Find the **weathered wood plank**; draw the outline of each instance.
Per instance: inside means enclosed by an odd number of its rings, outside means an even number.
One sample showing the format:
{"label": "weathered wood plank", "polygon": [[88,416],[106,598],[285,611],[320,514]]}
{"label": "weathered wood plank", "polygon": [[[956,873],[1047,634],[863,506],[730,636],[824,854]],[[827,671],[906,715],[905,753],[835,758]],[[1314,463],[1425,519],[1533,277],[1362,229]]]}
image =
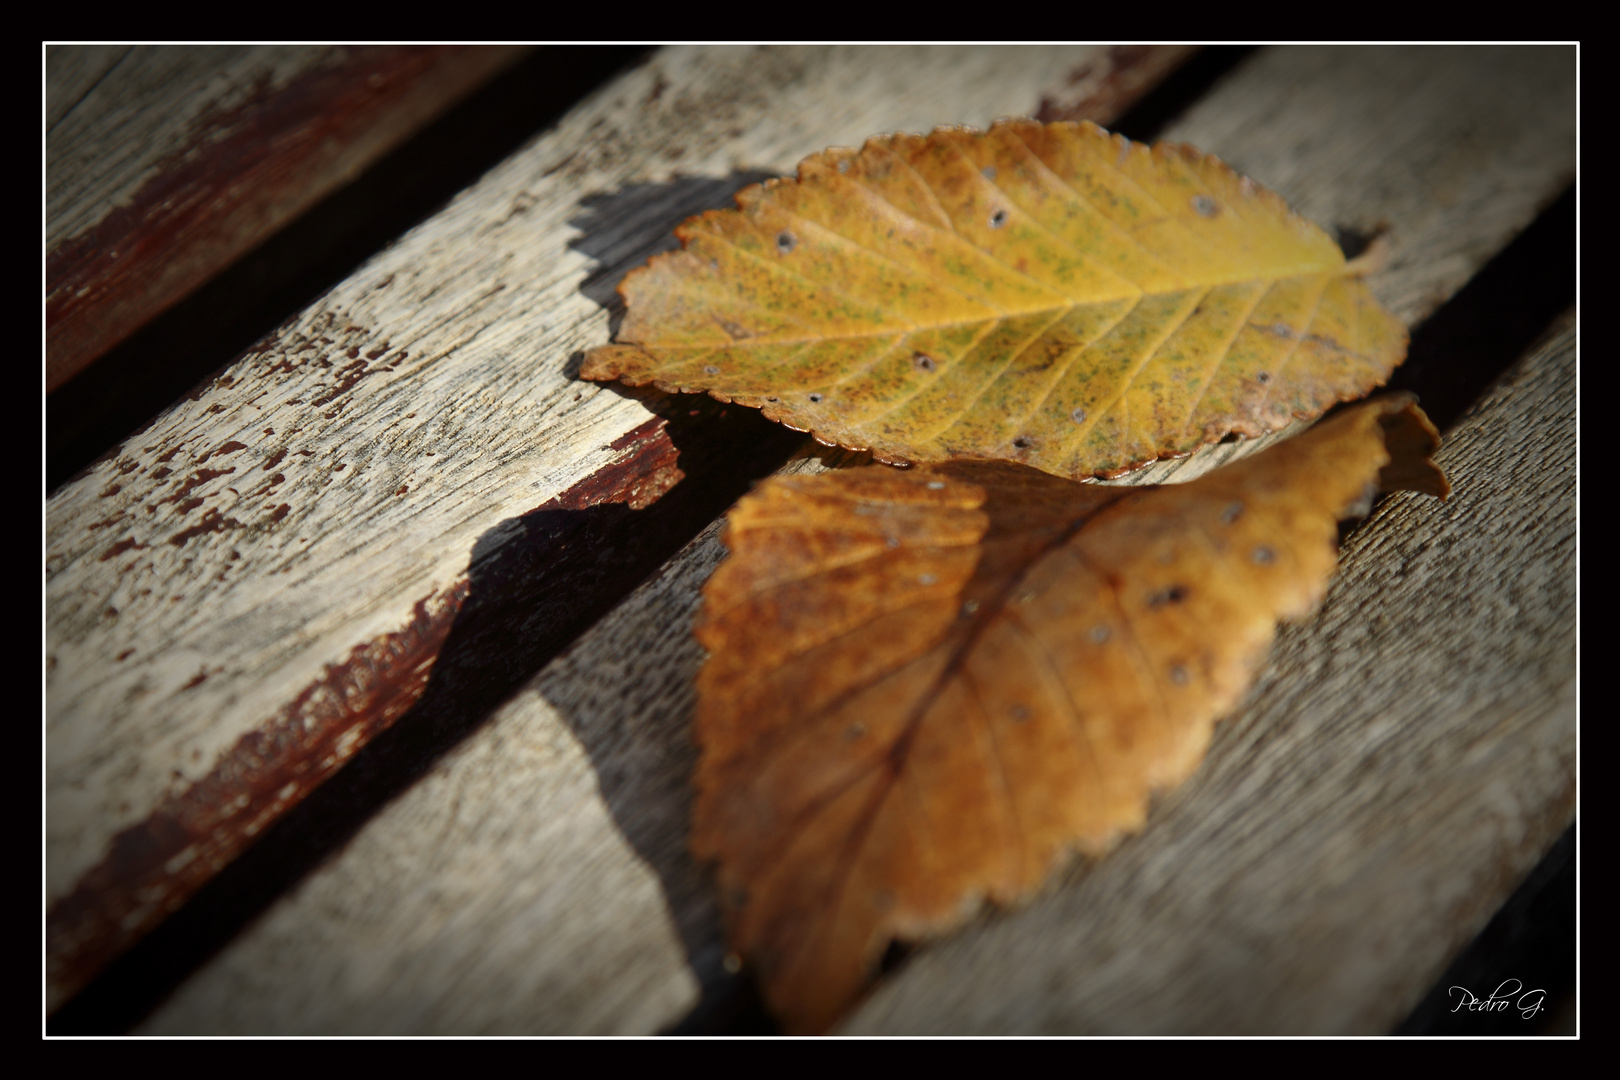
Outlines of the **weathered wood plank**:
{"label": "weathered wood plank", "polygon": [[[594,966],[587,978],[596,994],[606,985],[657,985],[668,990],[666,1023],[698,998],[727,994],[723,939],[704,873],[684,854],[688,808],[690,685],[702,655],[684,631],[697,604],[697,588],[722,553],[711,532],[697,542],[547,669],[435,773],[434,785],[414,788],[182,988],[146,1031],[391,1030],[569,1030],[587,1024],[572,987],[586,985],[586,973],[536,986],[520,1008],[503,1011],[513,975],[485,958],[490,940],[545,941],[532,952],[511,955],[512,967],[559,972],[591,945],[570,938],[587,914],[615,907],[613,942],[602,942],[607,982]],[[575,873],[566,847],[513,833],[497,798],[485,803],[473,764],[518,731],[526,741],[563,740],[583,748],[596,774],[598,804],[575,806],[569,820],[599,823],[602,804],[664,897],[640,891],[619,902],[611,874]],[[1256,122],[1280,116],[1287,125],[1289,97],[1268,80],[1298,64],[1333,72],[1340,88],[1312,94],[1336,98],[1393,75],[1378,65],[1366,77],[1313,56],[1276,61],[1263,53],[1210,96],[1205,109],[1249,109]],[[1550,139],[1541,188],[1507,187],[1478,196],[1494,205],[1477,220],[1499,222],[1501,201],[1518,206],[1519,226],[1561,186],[1574,146]],[[1457,103],[1449,89],[1431,98],[1413,94],[1405,117],[1367,111],[1358,123],[1373,128],[1429,121],[1435,140],[1450,128]],[[465,876],[522,890],[545,888],[558,906],[514,912],[495,892],[434,905]],[[1537,130],[1569,133],[1558,99],[1540,101],[1505,129],[1507,140],[1533,138]],[[418,964],[480,972],[458,984],[454,999],[411,979]],[[499,789],[535,793],[574,774],[524,764]],[[1304,723],[1337,728],[1331,698],[1306,696],[1304,715],[1272,722],[1285,731]],[[1405,237],[1418,279],[1435,280],[1421,253],[1448,250],[1415,226]],[[1437,911],[1479,884],[1480,867],[1470,864],[1432,896]],[[419,1006],[408,1021],[373,1010],[370,987]],[[1509,869],[1472,901],[1487,915],[1513,885]],[[1256,740],[1257,720],[1238,719],[1220,728],[1226,739]],[[1243,714],[1253,718],[1277,685],[1278,661]],[[1409,651],[1432,640],[1427,630],[1384,641],[1381,648]],[[1531,838],[1547,803],[1527,804],[1516,820]],[[1360,530],[1348,556],[1382,566],[1383,554],[1356,555],[1374,523]],[[1308,831],[1311,823],[1267,802],[1275,819]],[[631,936],[647,961],[626,960],[616,939]],[[1355,906],[1347,891],[1335,894],[1323,917]],[[1467,917],[1447,925],[1448,943],[1467,939]],[[316,1021],[297,1002],[322,999],[328,1015]],[[1250,786],[1239,790],[1239,808],[1266,793]],[[665,969],[673,958],[691,973],[687,984]],[[1303,152],[1286,140],[1267,151],[1280,157]],[[1332,170],[1312,169],[1312,183],[1336,184]],[[1263,179],[1267,165],[1257,149],[1248,167]],[[1311,189],[1293,191],[1332,206],[1332,196]],[[1351,662],[1359,675],[1364,642],[1356,637]],[[921,953],[900,978],[909,980],[923,958],[950,944]],[[1471,168],[1491,168],[1490,154],[1482,147]],[[975,997],[971,975],[957,986],[966,1001]],[[369,897],[368,901],[337,908],[334,897]],[[1378,727],[1378,737],[1396,740],[1408,732]],[[1445,280],[1459,288],[1477,265]],[[1374,146],[1378,141],[1359,127],[1349,134]],[[1344,844],[1376,844],[1379,838],[1350,836]],[[454,847],[432,839],[453,828]],[[1422,75],[1408,70],[1407,83],[1425,84]],[[1396,973],[1410,982],[1420,964]],[[417,922],[432,930],[406,938]],[[1490,597],[1494,584],[1474,581]],[[1361,912],[1381,928],[1384,917]],[[1381,522],[1399,503],[1380,509]]]}
{"label": "weathered wood plank", "polygon": [[1024,911],[985,919],[960,937],[919,952],[848,1024],[849,1032],[1290,1033],[1388,1033],[1397,1025],[1574,818],[1576,772],[1575,636],[1575,329],[1572,315],[1449,434],[1437,458],[1455,484],[1447,504],[1404,493],[1388,498],[1346,543],[1340,572],[1318,617],[1284,631],[1248,703],[1220,727],[1201,771],[1153,810],[1146,830],[1105,859],[1082,865]]}
{"label": "weathered wood plank", "polygon": [[522,47],[320,46],[58,46],[47,50],[46,234],[47,389],[54,389],[516,59],[525,51]]}
{"label": "weathered wood plank", "polygon": [[573,380],[568,358],[606,339],[611,287],[625,270],[669,242],[670,227],[763,173],[787,171],[808,150],[873,134],[1023,112],[1099,50],[1073,47],[673,49],[616,81],[486,178],[51,499],[47,511],[47,878],[51,1004],[60,1003],[415,701],[470,589],[469,562],[521,538],[518,516],[539,506],[564,511],[611,504],[646,505],[678,476],[679,443],[634,396]]}
{"label": "weathered wood plank", "polygon": [[44,50],[46,105],[45,121],[47,136],[60,120],[111,70],[133,50],[135,46],[121,45],[47,45]]}

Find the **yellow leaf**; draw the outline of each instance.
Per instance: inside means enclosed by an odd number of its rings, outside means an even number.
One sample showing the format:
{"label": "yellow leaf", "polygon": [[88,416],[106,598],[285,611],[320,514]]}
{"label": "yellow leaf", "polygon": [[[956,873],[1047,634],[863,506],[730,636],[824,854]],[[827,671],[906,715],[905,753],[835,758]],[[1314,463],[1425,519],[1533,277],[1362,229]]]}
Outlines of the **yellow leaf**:
{"label": "yellow leaf", "polygon": [[1406,329],[1378,305],[1332,240],[1270,193],[1213,157],[1183,146],[1135,144],[1088,124],[1006,121],[985,133],[959,128],[873,139],[859,152],[834,148],[802,162],[797,180],[768,181],[737,194],[738,210],[706,212],[676,230],[684,246],[629,274],[619,289],[629,305],[618,343],[589,351],[583,376],[711,395],[762,409],[772,419],[889,462],[930,462],[965,456],[1017,460],[1063,477],[1113,476],[1158,458],[1180,456],[1228,434],[1259,435],[1380,386],[1405,355]]}
{"label": "yellow leaf", "polygon": [[1335,563],[1337,519],[1363,512],[1377,483],[1446,495],[1445,479],[1428,459],[1438,436],[1408,396],[1391,396],[1348,411],[1292,440],[1183,485],[1133,489],[1080,484],[1010,463],[961,461],[900,472],[883,466],[767,481],[736,505],[724,535],[731,554],[707,584],[697,637],[711,654],[699,677],[695,733],[700,749],[692,845],[695,855],[716,862],[733,947],[755,967],[770,1005],[793,1031],[825,1030],[863,990],[888,941],[937,935],[964,921],[985,898],[1008,905],[1029,894],[1068,850],[1099,853],[1144,822],[1150,792],[1182,782],[1202,759],[1214,721],[1239,702],[1281,619],[1306,617],[1321,599]]}

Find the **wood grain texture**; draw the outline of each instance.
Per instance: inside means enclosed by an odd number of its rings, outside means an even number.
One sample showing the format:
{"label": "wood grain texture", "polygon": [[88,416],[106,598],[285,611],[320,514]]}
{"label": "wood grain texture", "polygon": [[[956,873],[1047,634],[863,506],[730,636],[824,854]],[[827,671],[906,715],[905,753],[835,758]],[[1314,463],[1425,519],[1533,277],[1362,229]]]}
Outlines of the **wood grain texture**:
{"label": "wood grain texture", "polygon": [[[1401,993],[1420,993],[1444,961],[1492,911],[1523,872],[1568,819],[1572,761],[1565,713],[1542,730],[1554,732],[1551,749],[1537,750],[1523,772],[1538,778],[1530,788],[1471,786],[1467,778],[1444,787],[1423,787],[1438,766],[1497,779],[1515,751],[1441,719],[1432,742],[1423,741],[1431,721],[1430,705],[1444,716],[1466,719],[1474,705],[1488,706],[1497,689],[1539,666],[1536,631],[1545,629],[1557,658],[1557,635],[1571,632],[1562,620],[1574,587],[1557,560],[1569,558],[1570,540],[1556,538],[1564,520],[1553,513],[1541,537],[1552,537],[1552,555],[1526,579],[1483,580],[1478,567],[1507,565],[1493,549],[1459,545],[1448,518],[1478,496],[1461,492],[1443,508],[1403,495],[1382,505],[1375,518],[1353,535],[1347,555],[1378,588],[1394,589],[1405,573],[1413,590],[1423,582],[1441,581],[1467,593],[1432,610],[1379,608],[1387,621],[1380,623],[1356,602],[1335,599],[1311,626],[1290,631],[1242,716],[1217,730],[1223,766],[1236,772],[1234,794],[1207,787],[1190,788],[1154,816],[1156,823],[1195,795],[1201,799],[1198,840],[1223,839],[1222,821],[1237,839],[1263,834],[1272,847],[1256,849],[1240,900],[1278,883],[1267,910],[1309,900],[1315,908],[1297,913],[1295,926],[1321,923],[1323,947],[1334,964],[1345,963],[1341,947],[1347,918],[1373,935],[1355,940],[1367,954],[1365,965],[1358,959],[1344,994],[1318,995],[1297,1006],[1286,998],[1296,984],[1261,997],[1297,1030],[1322,1022],[1320,1003],[1334,997],[1362,1017],[1356,1030],[1387,1030],[1415,997],[1400,1001]],[[593,943],[573,941],[568,928],[588,925],[570,905],[608,904],[611,876],[597,884],[571,867],[555,878],[568,858],[536,852],[523,835],[462,818],[470,802],[449,797],[472,781],[445,779],[442,787],[413,789],[339,856],[329,862],[191,980],[149,1024],[150,1031],[295,1030],[308,1019],[298,1002],[344,987],[328,999],[335,1016],[321,1030],[367,1031],[380,1022],[368,1003],[369,987],[409,982],[415,955],[432,952],[435,964],[464,964],[484,974],[459,986],[462,993],[485,1004],[459,1014],[460,1030],[483,1030],[488,1017],[503,1016],[502,990],[515,977],[485,964],[484,954],[510,933],[531,941],[540,936],[529,920],[555,920],[556,931],[531,953],[511,953],[507,961],[516,969],[561,970],[550,955],[591,956],[600,947],[613,984],[677,986],[664,1001],[665,1019],[647,1023],[646,1031],[671,1022],[695,1001],[723,997],[732,978],[723,967],[723,937],[704,871],[685,854],[685,833],[690,803],[688,780],[694,757],[687,732],[692,706],[691,683],[702,657],[685,630],[698,602],[697,589],[721,553],[713,534],[706,534],[562,657],[550,665],[495,723],[471,737],[462,753],[470,756],[510,725],[563,725],[585,751],[597,773],[597,797],[644,866],[658,876],[663,901],[641,892],[618,909],[610,931]],[[1060,987],[1079,985],[1060,973],[1064,965],[1077,963],[1060,922],[1073,912],[1060,905],[1055,916],[1020,945],[1019,962],[962,971],[955,967],[923,969],[929,958],[957,947],[948,941],[917,954],[896,979],[895,1001],[923,1001],[926,983],[939,982],[938,997],[927,999],[969,1023],[983,1011],[986,1027],[1038,1030],[1079,1028],[1070,1011],[1042,1012],[1043,980],[1013,977],[1047,949],[1062,957],[1038,969]],[[405,937],[419,896],[449,895],[461,870],[437,870],[431,857],[417,858],[415,853],[441,851],[433,837],[450,827],[478,834],[476,859],[490,867],[538,865],[554,897],[573,895],[569,903],[544,912],[502,913],[499,893],[462,898],[456,914],[435,913],[432,941]],[[1434,836],[1445,836],[1445,822],[1470,821],[1457,806],[1478,814],[1478,791],[1501,792],[1501,801],[1486,805],[1508,843],[1454,859],[1417,884],[1428,891],[1407,894],[1411,858],[1421,868],[1446,853],[1412,840],[1416,825],[1389,833],[1378,792],[1401,790],[1406,783],[1433,797],[1410,811],[1441,824]],[[1299,128],[1288,103],[1307,96],[1268,81],[1278,72],[1296,72],[1296,63],[1271,60],[1268,50],[1208,96],[1200,111],[1242,110],[1253,125],[1275,122]],[[1200,922],[1207,909],[1193,909],[1195,917],[1165,926],[1188,931],[1179,948],[1220,952],[1208,970],[1244,975],[1249,956],[1264,948],[1283,949],[1287,939],[1263,925]],[[1196,847],[1180,848],[1131,874],[1158,889],[1178,887],[1195,904],[1206,884],[1235,890],[1231,877],[1220,877],[1216,848],[1206,855]],[[1435,98],[1403,115],[1375,115],[1364,123],[1389,130],[1409,123],[1421,126],[1411,138],[1440,140],[1469,102]],[[1564,182],[1563,163],[1573,151],[1573,140],[1558,145],[1537,188],[1514,185],[1481,197],[1495,206],[1498,200],[1518,207],[1519,226]],[[1376,692],[1396,696],[1424,691],[1458,649],[1469,666],[1435,684],[1434,696],[1419,697],[1417,711],[1358,719],[1344,712],[1344,703]],[[1249,1018],[1228,1016],[1219,1004],[1243,991],[1200,983],[1209,1013],[1187,1009],[1175,1030],[1248,1030]],[[852,1030],[905,1030],[933,1005],[925,1003],[902,1014],[884,989],[854,1021]],[[1412,230],[1403,239],[1414,281],[1443,277],[1423,261],[1425,250],[1447,260],[1458,238]],[[1475,640],[1490,633],[1495,626],[1512,638],[1517,676],[1507,677],[1493,665],[1482,673]],[[1093,880],[1083,869],[1039,904],[1014,915],[991,919],[963,940],[962,949],[997,926],[1035,915]],[[1390,935],[1414,895],[1429,913],[1428,940],[1409,958],[1410,941]],[[1536,438],[1558,448],[1563,435],[1538,431],[1542,398],[1524,405],[1525,390],[1502,400],[1522,402],[1512,443]],[[1357,78],[1358,68],[1306,58],[1344,84],[1312,90],[1309,100],[1352,98],[1368,80]],[[1300,167],[1300,175],[1325,189],[1298,185],[1288,196],[1331,206],[1339,180],[1331,168]],[[1337,808],[1357,815],[1322,848],[1324,826],[1311,800],[1334,801]],[[1315,153],[1337,155],[1330,138],[1299,145],[1285,140],[1269,150],[1279,162]],[[551,767],[517,766],[516,790],[541,791],[559,775]],[[1418,529],[1430,544],[1372,550],[1370,537]],[[548,1001],[567,1001],[567,983],[557,983],[529,1000],[533,1016],[550,1016]],[[1542,112],[1544,125],[1557,128],[1567,103],[1555,94],[1523,109]],[[1305,750],[1289,733],[1321,729],[1331,749],[1320,754],[1312,742],[1308,760],[1288,757]],[[620,934],[648,942],[646,967],[616,950]],[[350,894],[387,898],[367,907],[349,907],[334,914],[326,898]],[[1426,310],[1380,280],[1372,282],[1384,300],[1399,310]],[[1288,876],[1288,860],[1298,853],[1324,874],[1320,881]],[[1501,624],[1509,609],[1496,604],[1503,597],[1530,614],[1522,628]],[[421,1029],[447,1030],[450,1024],[431,1008],[415,1015]],[[1143,894],[1133,891],[1107,910],[1110,918],[1125,918]],[[1393,515],[1419,511],[1432,515],[1418,526],[1382,524]],[[660,969],[672,959],[689,967],[693,982],[682,983]],[[1127,979],[1136,957],[1115,951],[1105,958]],[[1516,468],[1538,468],[1544,451],[1527,445]],[[1275,764],[1264,782],[1247,776],[1255,757]],[[1256,149],[1245,167],[1264,178],[1270,165]],[[573,984],[601,987],[594,972],[578,969]],[[1205,936],[1207,924],[1238,935],[1223,943]],[[1152,1003],[1132,1013],[1119,1013],[1118,1031],[1152,1008]],[[1466,221],[1501,222],[1498,211],[1483,209]],[[1330,641],[1343,650],[1320,646],[1321,626],[1337,627]],[[995,999],[1004,988],[1017,993],[1003,1014]],[[1363,877],[1394,893],[1357,891]],[[1513,139],[1532,138],[1529,120],[1511,130]],[[388,976],[369,975],[370,983],[350,978],[348,971],[388,972]],[[1446,279],[1455,290],[1478,264]],[[1378,877],[1383,860],[1399,857],[1389,877]],[[985,944],[964,955],[982,959],[996,950]],[[525,890],[542,886],[512,877],[508,887]],[[1224,907],[1228,920],[1243,918],[1240,903]],[[1511,730],[1516,711],[1494,721],[1504,731]],[[1492,499],[1506,498],[1509,488],[1486,485]],[[574,812],[583,821],[599,810],[583,805]],[[1512,528],[1487,533],[1505,545]],[[1373,67],[1376,82],[1394,77],[1381,66]],[[389,910],[398,904],[405,913],[399,922],[390,921]],[[1191,876],[1183,876],[1177,858],[1191,859]],[[1533,493],[1514,507],[1541,507]],[[558,1004],[557,1018],[584,1015]],[[1476,147],[1476,161],[1491,162],[1487,148]],[[1559,683],[1562,669],[1549,661],[1550,678]],[[1284,1024],[1270,1021],[1252,1030],[1281,1030]],[[429,986],[416,991],[425,999],[440,1000]],[[1337,196],[1349,202],[1360,195],[1346,188]],[[1408,54],[1407,63],[1422,65],[1424,54]],[[1363,131],[1363,144],[1376,148],[1379,141]],[[1287,792],[1279,802],[1270,799],[1271,787]],[[1512,232],[1497,232],[1493,243],[1499,247]],[[1012,973],[1010,984],[983,981]],[[479,881],[504,871],[479,869]],[[1222,798],[1236,799],[1237,810],[1227,811]],[[679,940],[678,952],[663,936],[673,933]],[[476,813],[500,816],[493,804]],[[434,1009],[464,1008],[444,1000]],[[409,948],[388,944],[395,939],[412,941]],[[1430,665],[1416,669],[1391,666],[1398,663]],[[1341,582],[1336,598],[1355,586]],[[1287,857],[1270,855],[1280,842]],[[1383,770],[1395,776],[1375,786]],[[1299,815],[1290,808],[1290,801],[1302,801]],[[1336,979],[1335,970],[1320,973],[1324,980]],[[1387,917],[1373,902],[1398,913]],[[1461,426],[1451,437],[1464,444]],[[814,467],[814,457],[794,467]],[[1489,509],[1469,511],[1489,519]],[[1500,410],[1475,415],[1504,416]],[[1477,252],[1482,260],[1494,246]],[[1395,997],[1382,1001],[1386,987]]]}
{"label": "wood grain texture", "polygon": [[1200,773],[1156,807],[1144,832],[1103,861],[1077,866],[1059,886],[1021,912],[984,919],[975,930],[917,954],[844,1028],[850,1033],[1380,1033],[1392,1030],[1573,819],[1575,808],[1575,327],[1571,316],[1449,433],[1437,459],[1454,483],[1448,503],[1402,493],[1387,498],[1348,540],[1324,609],[1309,623],[1285,629],[1247,704],[1221,726]]}
{"label": "wood grain texture", "polygon": [[46,232],[47,236],[47,388],[55,388],[375,160],[526,51],[522,47],[324,46],[143,46],[121,50],[100,46],[63,46],[47,52]]}
{"label": "wood grain texture", "polygon": [[127,45],[46,45],[44,49],[45,103],[45,124],[47,135],[66,114],[82,101],[104,76],[120,63],[136,47]]}
{"label": "wood grain texture", "polygon": [[498,549],[515,534],[514,519],[550,501],[634,503],[671,478],[660,421],[632,397],[572,379],[569,357],[607,339],[612,284],[668,239],[670,227],[767,172],[787,171],[808,149],[858,141],[878,129],[919,129],[1025,111],[1092,50],[1072,48],[880,48],[672,49],[590,97],[557,125],[51,498],[47,511],[47,871],[52,1005],[65,998],[415,699],[434,657],[430,639],[454,619],[475,547]]}
{"label": "wood grain texture", "polygon": [[689,634],[669,630],[689,624],[703,582],[724,554],[717,523],[518,693],[423,780],[370,823],[342,855],[310,876],[173,996],[141,1029],[140,1033],[647,1033],[677,1022],[698,1001],[700,979],[726,980],[718,916],[706,878],[684,854],[693,748],[664,718],[689,715],[693,702],[692,675],[703,654]]}

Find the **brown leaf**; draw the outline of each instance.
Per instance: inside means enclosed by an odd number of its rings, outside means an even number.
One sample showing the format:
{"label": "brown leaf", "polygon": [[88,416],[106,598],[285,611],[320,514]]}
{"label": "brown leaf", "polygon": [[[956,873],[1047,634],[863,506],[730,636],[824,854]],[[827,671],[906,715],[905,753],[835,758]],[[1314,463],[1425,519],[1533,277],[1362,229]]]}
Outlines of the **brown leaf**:
{"label": "brown leaf", "polygon": [[1202,759],[1214,721],[1238,703],[1272,640],[1276,620],[1303,618],[1319,603],[1336,560],[1336,520],[1365,510],[1377,478],[1444,496],[1445,479],[1427,458],[1439,438],[1407,394],[1352,408],[1297,438],[1184,485],[1137,489],[1078,484],[1014,464],[967,460],[901,472],[886,466],[770,480],[734,508],[724,538],[732,553],[708,583],[697,638],[711,653],[698,681],[695,855],[716,862],[733,947],[754,966],[771,1006],[793,1031],[824,1031],[863,991],[888,941],[937,935],[961,923],[987,898],[1005,906],[1027,895],[1071,849],[1098,854],[1143,823],[1150,792],[1182,782]]}
{"label": "brown leaf", "polygon": [[967,456],[1016,460],[1067,477],[1113,476],[1157,458],[1181,456],[1230,432],[1257,436],[1380,386],[1405,354],[1406,329],[1377,303],[1332,240],[1269,192],[1213,157],[1184,146],[1135,144],[1088,124],[1003,121],[985,133],[959,128],[871,139],[860,152],[835,148],[804,160],[796,180],[769,181],[738,193],[738,210],[706,212],[677,229],[684,250],[658,256],[621,283],[629,311],[616,344],[592,349],[582,368],[583,377],[698,392],[763,409],[765,415],[831,443],[872,451],[879,460],[925,462]]}

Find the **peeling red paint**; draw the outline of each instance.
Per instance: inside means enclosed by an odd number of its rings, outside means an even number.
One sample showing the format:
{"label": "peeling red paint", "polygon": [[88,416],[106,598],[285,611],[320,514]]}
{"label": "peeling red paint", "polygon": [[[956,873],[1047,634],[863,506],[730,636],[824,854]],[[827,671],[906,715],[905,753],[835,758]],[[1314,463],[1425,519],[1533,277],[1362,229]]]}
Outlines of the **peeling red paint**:
{"label": "peeling red paint", "polygon": [[655,417],[609,443],[609,449],[621,452],[620,457],[554,500],[556,508],[579,509],[604,503],[622,502],[637,510],[645,509],[686,476],[677,463],[679,452],[669,438],[666,419]]}
{"label": "peeling red paint", "polygon": [[[147,507],[149,513],[164,504],[186,501],[195,488],[216,478],[236,472],[235,467],[223,469],[199,469],[180,484],[176,491],[152,504]],[[197,502],[191,502],[189,506],[196,506]]]}
{"label": "peeling red paint", "polygon": [[46,254],[47,384],[51,390],[236,259],[520,54],[516,48],[365,46],[315,64],[275,91],[262,80],[242,105],[202,117],[185,146],[158,165],[153,178],[86,232],[59,243]]}
{"label": "peeling red paint", "polygon": [[[341,663],[331,665],[276,714],[238,740],[204,777],[163,800],[145,820],[116,835],[104,860],[80,879],[71,893],[51,904],[47,916],[49,1009],[62,1004],[109,962],[180,906],[217,871],[237,856],[264,825],[304,798],[373,737],[393,724],[419,697],[467,591],[466,580],[417,603],[406,627],[354,648]],[[199,685],[207,676],[200,672],[186,687]]]}
{"label": "peeling red paint", "polygon": [[116,542],[100,556],[99,561],[105,562],[129,550],[144,548],[148,545],[141,544],[132,538],[125,538]]}
{"label": "peeling red paint", "polygon": [[217,509],[209,509],[200,522],[170,537],[167,543],[177,546],[184,546],[189,540],[205,534],[244,527],[237,519],[222,516]]}

